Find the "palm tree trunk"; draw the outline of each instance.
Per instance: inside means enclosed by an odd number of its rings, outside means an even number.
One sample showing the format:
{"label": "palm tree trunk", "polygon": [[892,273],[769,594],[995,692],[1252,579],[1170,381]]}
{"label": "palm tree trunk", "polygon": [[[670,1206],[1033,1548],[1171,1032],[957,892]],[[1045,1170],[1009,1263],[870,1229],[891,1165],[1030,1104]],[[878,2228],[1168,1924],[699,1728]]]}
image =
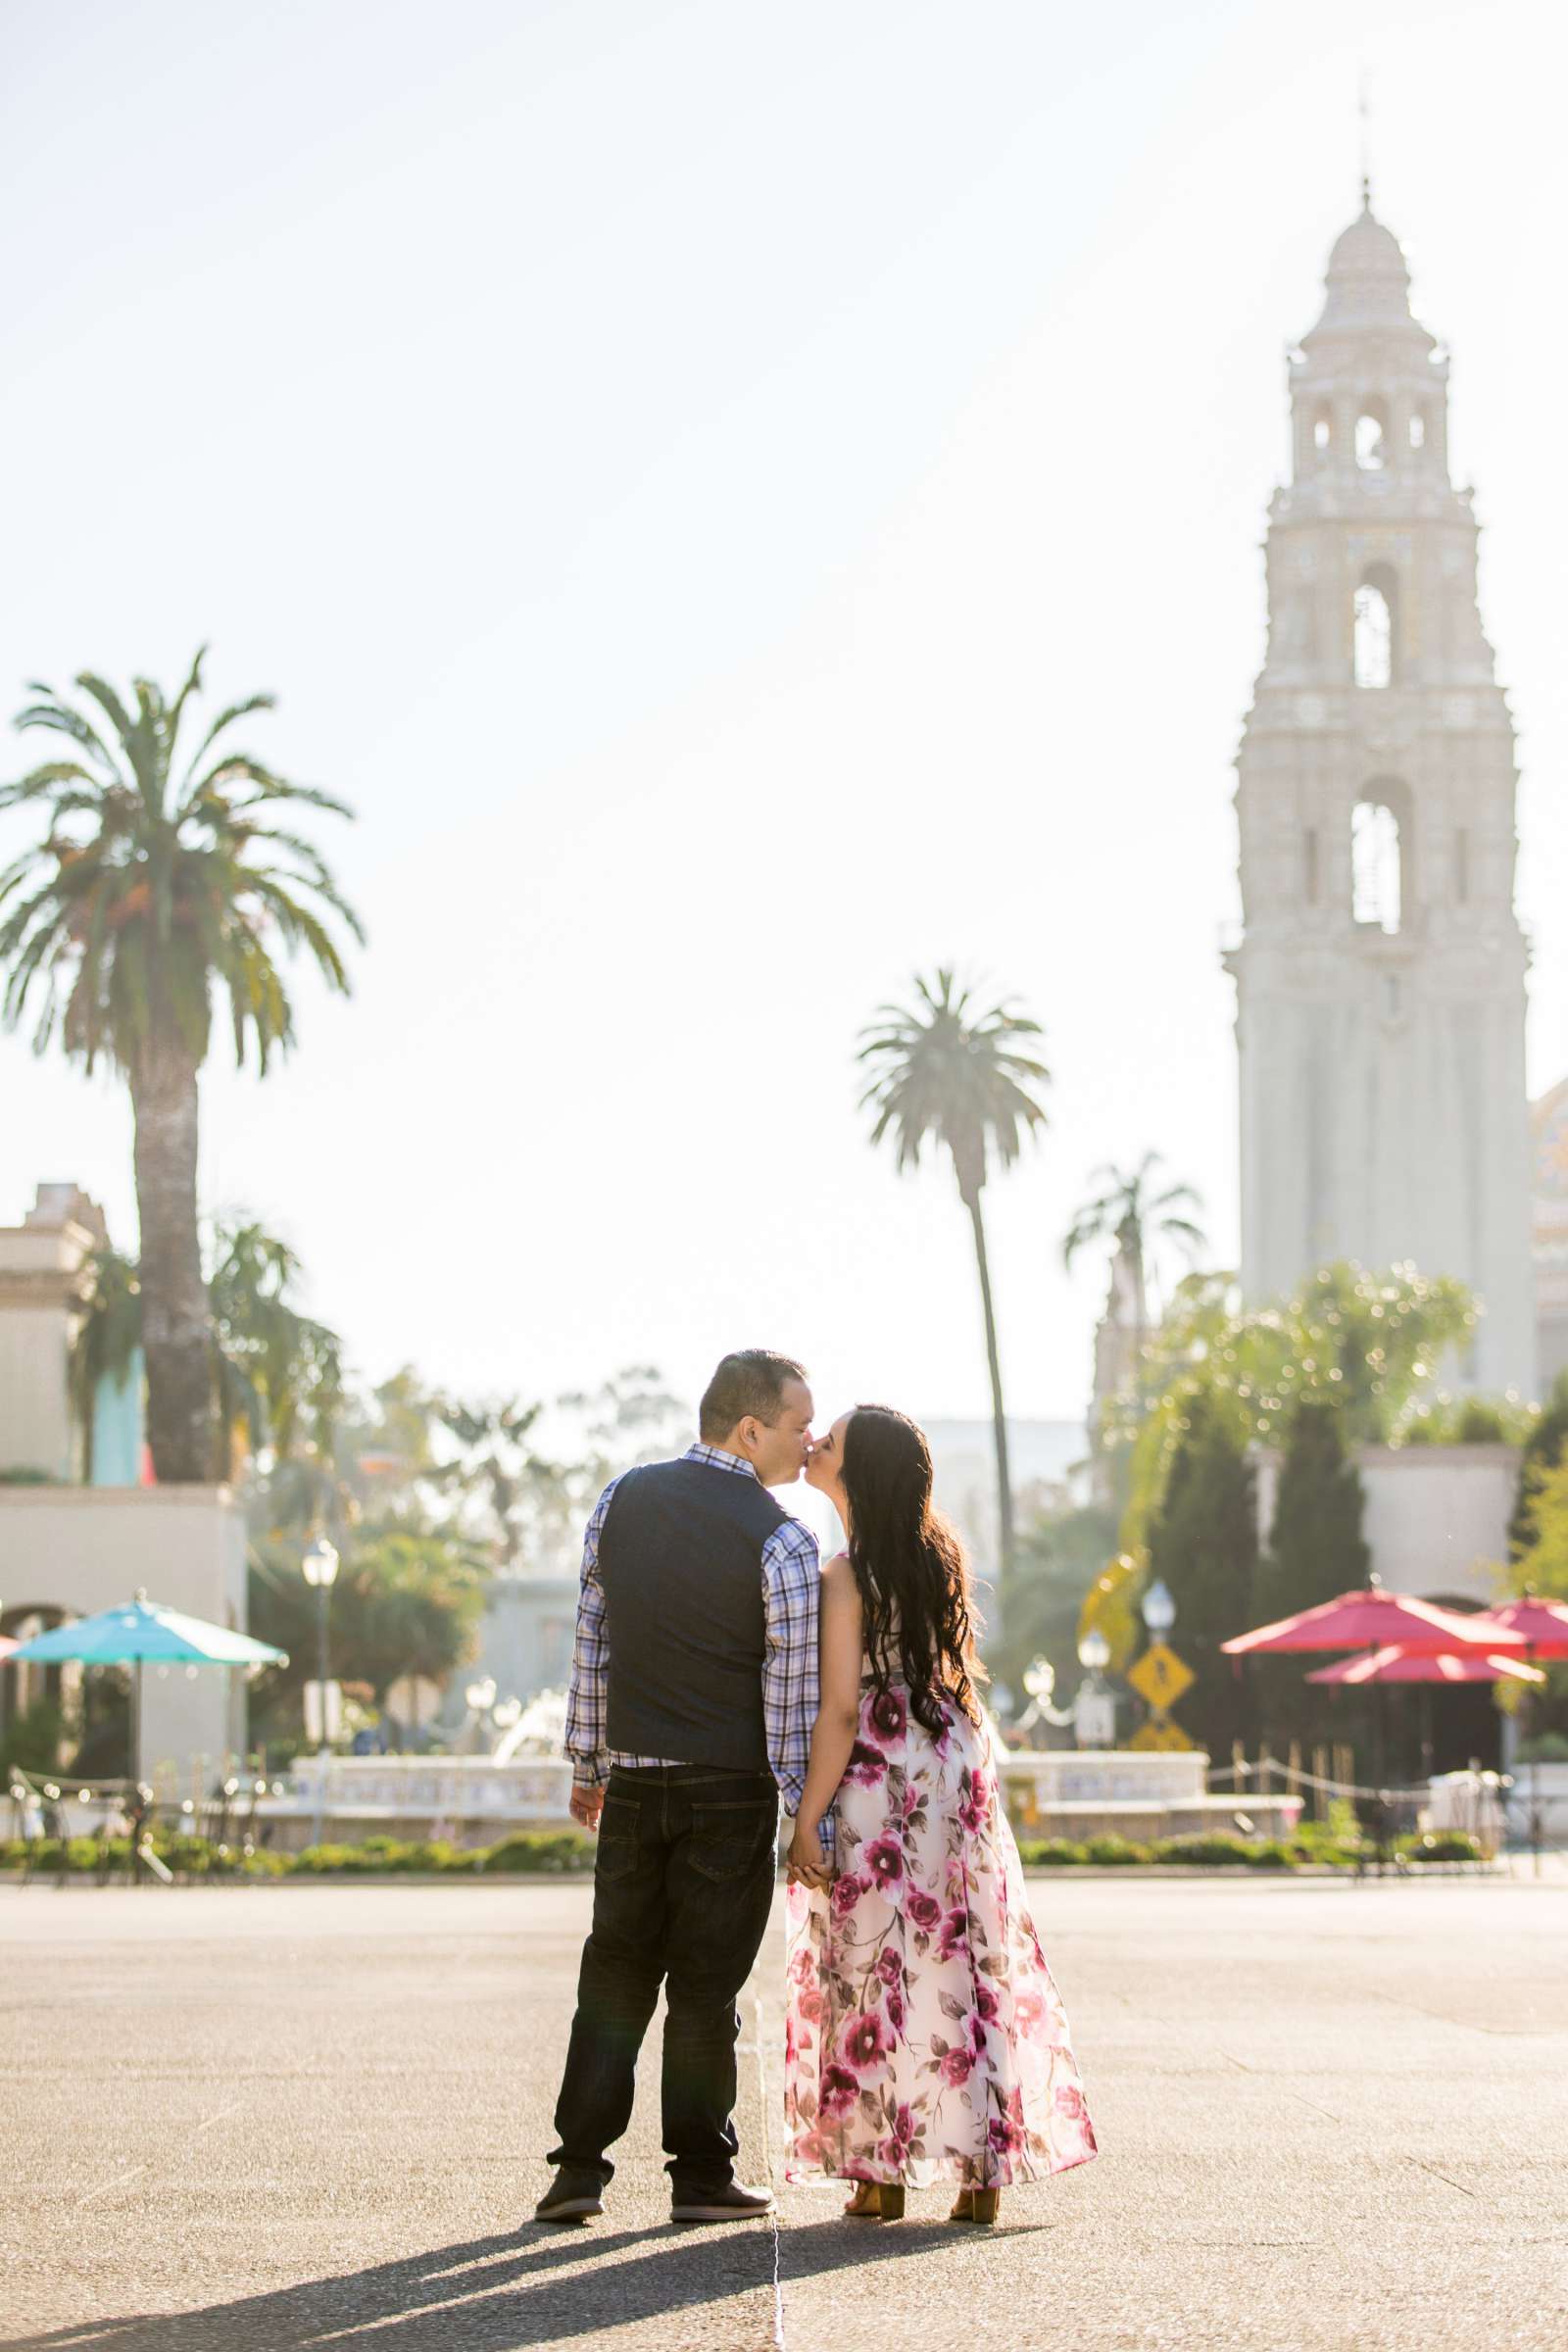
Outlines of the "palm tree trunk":
{"label": "palm tree trunk", "polygon": [[965,1200],[971,1218],[981,1293],[992,1396],[998,1488],[999,1535],[998,1591],[1007,1590],[1013,1566],[1013,1503],[1008,1464],[1007,1445],[997,1333],[980,1197],[976,1189]]}
{"label": "palm tree trunk", "polygon": [[134,1121],[134,1169],[140,1226],[140,1280],[144,1348],[148,1386],[148,1434],[156,1479],[162,1484],[205,1484],[215,1477],[214,1389],[210,1306],[200,1261],[197,1201],[198,1095],[196,1062],[179,1048],[151,1048],[130,1079]]}

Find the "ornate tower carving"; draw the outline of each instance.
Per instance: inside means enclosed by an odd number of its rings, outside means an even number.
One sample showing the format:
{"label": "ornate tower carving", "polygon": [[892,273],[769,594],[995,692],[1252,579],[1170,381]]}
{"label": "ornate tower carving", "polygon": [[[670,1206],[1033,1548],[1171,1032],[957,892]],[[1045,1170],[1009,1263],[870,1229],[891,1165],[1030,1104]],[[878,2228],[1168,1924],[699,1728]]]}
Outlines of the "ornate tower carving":
{"label": "ornate tower carving", "polygon": [[1450,483],[1446,442],[1446,356],[1411,314],[1403,253],[1367,202],[1331,253],[1322,316],[1290,358],[1293,474],[1272,500],[1266,541],[1269,642],[1237,760],[1244,936],[1225,961],[1237,981],[1241,1093],[1242,1278],[1251,1298],[1291,1290],[1310,1268],[1343,1255],[1372,1267],[1403,1260],[1470,1283],[1486,1309],[1464,1375],[1480,1389],[1534,1389],[1528,1118],[1524,1059],[1526,947],[1513,909],[1515,738],[1478,610],[1473,494]]}

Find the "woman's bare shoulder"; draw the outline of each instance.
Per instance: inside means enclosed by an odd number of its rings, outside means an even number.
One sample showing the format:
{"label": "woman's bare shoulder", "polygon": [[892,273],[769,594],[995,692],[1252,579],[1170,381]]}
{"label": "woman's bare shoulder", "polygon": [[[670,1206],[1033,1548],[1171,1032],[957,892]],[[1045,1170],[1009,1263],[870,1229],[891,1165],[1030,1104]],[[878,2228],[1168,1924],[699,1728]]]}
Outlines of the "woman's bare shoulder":
{"label": "woman's bare shoulder", "polygon": [[820,1571],[822,1595],[825,1600],[832,1598],[843,1603],[853,1597],[858,1599],[858,1592],[850,1558],[846,1551],[840,1551],[824,1562]]}

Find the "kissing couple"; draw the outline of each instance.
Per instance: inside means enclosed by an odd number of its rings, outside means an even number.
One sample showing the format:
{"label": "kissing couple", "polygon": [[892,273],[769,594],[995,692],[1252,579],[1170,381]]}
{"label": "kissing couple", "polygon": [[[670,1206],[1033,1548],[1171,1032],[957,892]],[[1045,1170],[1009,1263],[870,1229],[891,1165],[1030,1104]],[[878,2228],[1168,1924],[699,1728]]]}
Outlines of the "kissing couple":
{"label": "kissing couple", "polygon": [[[574,1820],[597,1835],[593,1911],[555,2122],[554,2180],[535,2210],[540,2222],[580,2223],[601,2214],[613,2167],[607,2153],[630,2122],[638,2054],[662,1988],[666,1998],[661,2099],[673,2223],[714,2223],[771,2214],[773,2191],[736,2180],[737,1999],[759,1953],[774,1898],[779,1799],[794,1817],[786,1904],[785,2180],[852,2183],[851,2216],[899,2219],[907,2186],[956,2185],[953,2221],[994,2223],[1002,2190],[1088,2161],[1097,2152],[1063,2009],[1031,1920],[979,1684],[967,1562],[955,1532],[933,1506],[931,1450],[916,1423],[889,1407],[856,1406],[813,1441],[813,1399],[801,1364],[765,1349],[725,1356],[701,1401],[698,1444],[679,1459],[633,1468],[605,1490],[586,1531],[565,1738]],[[836,1508],[847,1545],[823,1566],[814,1535],[773,1495],[803,1475]]]}

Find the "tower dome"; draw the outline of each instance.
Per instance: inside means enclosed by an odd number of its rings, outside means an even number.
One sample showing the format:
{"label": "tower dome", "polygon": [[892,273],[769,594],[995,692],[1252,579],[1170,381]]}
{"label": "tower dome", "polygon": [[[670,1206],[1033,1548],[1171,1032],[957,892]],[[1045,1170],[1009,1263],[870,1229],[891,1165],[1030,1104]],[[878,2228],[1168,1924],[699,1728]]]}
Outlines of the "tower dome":
{"label": "tower dome", "polygon": [[1371,213],[1369,192],[1364,191],[1361,214],[1338,236],[1327,267],[1325,305],[1312,336],[1371,328],[1407,327],[1413,324],[1409,301],[1409,271],[1397,238]]}

